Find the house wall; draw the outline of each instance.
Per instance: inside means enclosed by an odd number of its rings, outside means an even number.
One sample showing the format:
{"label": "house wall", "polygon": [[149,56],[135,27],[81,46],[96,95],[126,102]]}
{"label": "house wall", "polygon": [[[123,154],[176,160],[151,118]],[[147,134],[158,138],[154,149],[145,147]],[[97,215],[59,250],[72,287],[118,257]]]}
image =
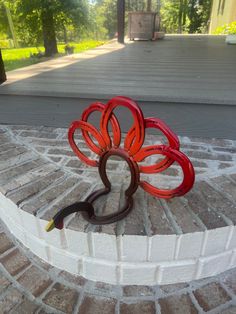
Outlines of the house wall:
{"label": "house wall", "polygon": [[210,26],[210,34],[214,33],[217,27],[218,27],[231,22],[236,21],[236,1],[234,0],[213,0],[213,1]]}

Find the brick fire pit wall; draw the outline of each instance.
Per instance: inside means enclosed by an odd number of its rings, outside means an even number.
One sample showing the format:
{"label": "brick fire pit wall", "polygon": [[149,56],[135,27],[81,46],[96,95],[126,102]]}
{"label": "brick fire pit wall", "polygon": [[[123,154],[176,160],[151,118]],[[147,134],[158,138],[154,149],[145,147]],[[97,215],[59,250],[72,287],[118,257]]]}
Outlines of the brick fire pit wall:
{"label": "brick fire pit wall", "polygon": [[[167,201],[155,199],[139,189],[135,196],[135,205],[131,214],[121,222],[105,226],[96,226],[88,224],[80,215],[71,215],[68,219],[63,230],[54,230],[48,234],[44,230],[45,226],[57,210],[78,200],[82,200],[93,190],[101,185],[96,168],[88,168],[79,161],[70,150],[66,137],[66,130],[41,127],[11,126],[0,126],[0,217],[8,227],[12,234],[34,253],[52,265],[95,281],[128,285],[136,284],[143,285],[168,284],[209,277],[236,266],[236,142],[229,140],[190,138],[184,137],[180,138],[183,151],[191,158],[196,170],[196,183],[193,190],[184,197]],[[107,214],[117,209],[129,177],[126,164],[118,160],[111,160],[108,164],[109,168],[108,173],[114,185],[112,192],[96,204],[98,213]],[[167,187],[177,185],[182,176],[178,165],[173,165],[165,174],[145,178],[151,182],[162,187]],[[147,144],[155,143],[162,140],[158,137],[148,136],[146,140]],[[82,143],[85,150],[86,146]]]}

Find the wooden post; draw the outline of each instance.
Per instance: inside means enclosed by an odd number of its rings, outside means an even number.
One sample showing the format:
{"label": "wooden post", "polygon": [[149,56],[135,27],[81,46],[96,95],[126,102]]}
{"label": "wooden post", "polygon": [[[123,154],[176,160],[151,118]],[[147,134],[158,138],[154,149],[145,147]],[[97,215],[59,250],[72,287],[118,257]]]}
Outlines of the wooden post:
{"label": "wooden post", "polygon": [[147,11],[150,12],[151,10],[152,4],[152,0],[147,0]]}
{"label": "wooden post", "polygon": [[118,26],[117,24],[118,36],[118,42],[120,43],[124,43],[125,29],[125,0],[117,0],[117,18]]}
{"label": "wooden post", "polygon": [[0,84],[1,84],[6,81],[6,75],[3,61],[1,52],[1,48],[0,50]]}

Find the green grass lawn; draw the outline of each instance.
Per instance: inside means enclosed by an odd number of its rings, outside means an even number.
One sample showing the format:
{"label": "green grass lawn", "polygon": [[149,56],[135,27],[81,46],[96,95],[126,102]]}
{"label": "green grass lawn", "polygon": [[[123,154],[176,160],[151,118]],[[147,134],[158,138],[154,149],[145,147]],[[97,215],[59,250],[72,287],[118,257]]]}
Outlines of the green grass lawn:
{"label": "green grass lawn", "polygon": [[[8,71],[23,67],[30,65],[48,60],[50,58],[38,58],[34,57],[34,58],[30,57],[30,54],[37,53],[38,53],[38,49],[35,47],[27,47],[29,48],[9,49],[2,49],[2,54],[5,66],[6,71]],[[91,40],[89,41],[85,41],[78,43],[70,43],[70,45],[75,47],[74,52],[75,53],[79,53],[89,49],[91,49],[101,45],[105,43],[101,41],[97,41]],[[65,51],[64,49],[65,45],[59,44],[58,47],[59,54],[54,57],[59,57],[65,55]],[[43,47],[39,47],[40,52],[44,52],[44,48]]]}

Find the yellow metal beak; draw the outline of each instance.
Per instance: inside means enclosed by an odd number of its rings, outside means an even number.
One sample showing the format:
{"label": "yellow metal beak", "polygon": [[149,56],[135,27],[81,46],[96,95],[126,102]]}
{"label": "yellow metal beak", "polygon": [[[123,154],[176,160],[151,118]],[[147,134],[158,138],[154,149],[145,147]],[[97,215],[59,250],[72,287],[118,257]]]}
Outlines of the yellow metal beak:
{"label": "yellow metal beak", "polygon": [[55,228],[55,224],[53,219],[51,219],[48,223],[45,228],[46,231],[49,232]]}

